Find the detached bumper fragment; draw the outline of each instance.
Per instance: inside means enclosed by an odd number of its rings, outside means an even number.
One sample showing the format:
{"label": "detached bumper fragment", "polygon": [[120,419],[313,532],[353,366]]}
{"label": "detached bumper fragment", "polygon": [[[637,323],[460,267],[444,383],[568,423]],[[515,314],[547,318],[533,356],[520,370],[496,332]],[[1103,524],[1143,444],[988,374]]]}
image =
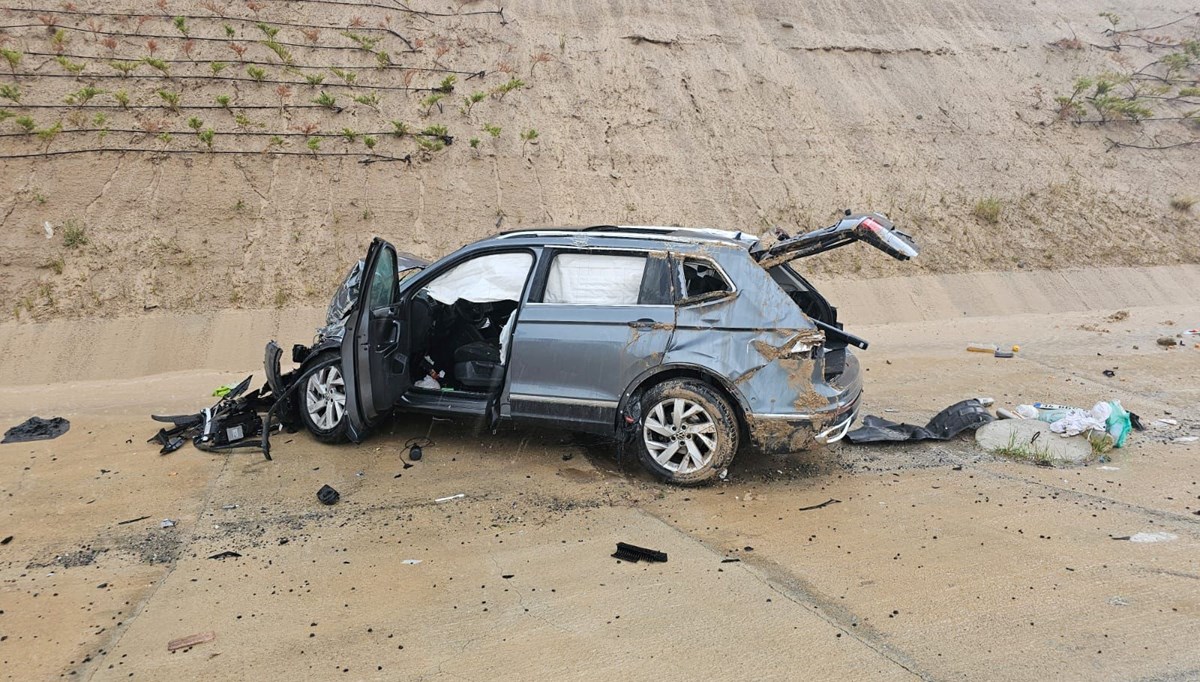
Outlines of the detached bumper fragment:
{"label": "detached bumper fragment", "polygon": [[270,409],[275,402],[269,384],[246,393],[253,376],[248,376],[211,406],[196,414],[184,415],[151,415],[152,420],[172,425],[168,428],[162,428],[146,442],[161,445],[160,454],[168,454],[181,447],[185,439],[190,439],[197,449],[210,452],[230,451],[241,448],[258,448],[264,424],[258,413]]}

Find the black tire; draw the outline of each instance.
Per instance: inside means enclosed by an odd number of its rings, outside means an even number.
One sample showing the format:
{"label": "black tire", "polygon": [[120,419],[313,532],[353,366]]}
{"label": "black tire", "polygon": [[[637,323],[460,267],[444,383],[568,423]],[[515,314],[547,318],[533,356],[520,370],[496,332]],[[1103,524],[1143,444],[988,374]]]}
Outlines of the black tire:
{"label": "black tire", "polygon": [[[347,435],[348,421],[345,411],[345,381],[338,352],[326,352],[318,356],[308,367],[321,367],[304,380],[305,384],[297,389],[296,398],[297,408],[305,426],[316,440],[327,443],[343,443],[349,440]],[[336,394],[339,381],[341,389],[340,402]],[[324,399],[324,405],[317,404]],[[322,394],[322,387],[326,390]]]}
{"label": "black tire", "polygon": [[641,417],[635,437],[639,459],[650,472],[667,482],[684,486],[698,485],[711,480],[727,468],[738,451],[740,434],[736,412],[727,399],[707,384],[695,380],[677,379],[663,382],[647,390],[640,398]]}

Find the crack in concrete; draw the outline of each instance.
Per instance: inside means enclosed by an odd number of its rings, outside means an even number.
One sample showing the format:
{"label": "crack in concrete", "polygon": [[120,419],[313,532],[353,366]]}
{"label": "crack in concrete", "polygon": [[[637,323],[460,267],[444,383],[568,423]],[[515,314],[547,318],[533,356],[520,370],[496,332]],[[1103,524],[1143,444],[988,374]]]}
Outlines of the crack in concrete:
{"label": "crack in concrete", "polygon": [[180,540],[179,548],[164,572],[154,583],[145,595],[134,604],[129,616],[113,629],[106,642],[97,648],[97,654],[89,664],[81,665],[77,671],[80,677],[90,680],[100,671],[106,658],[113,653],[134,622],[145,610],[160,589],[173,574],[179,563],[179,558],[193,543],[197,536],[198,529],[211,504],[218,484],[225,474],[231,458],[222,459],[222,465],[208,486],[198,511],[196,519],[188,535]]}
{"label": "crack in concrete", "polygon": [[[861,618],[820,593],[806,581],[790,573],[786,568],[760,557],[749,560],[744,558],[737,564],[753,578],[776,593],[808,611],[839,631],[862,644],[888,662],[895,665],[919,680],[935,680],[932,675],[921,670],[911,656],[884,641],[883,635],[869,626],[864,625]],[[725,554],[703,540],[683,530],[649,510],[636,508],[640,512],[704,548],[715,557],[724,558]],[[763,575],[758,571],[764,571],[767,575]]]}
{"label": "crack in concrete", "polygon": [[126,155],[125,153],[119,153],[113,170],[108,179],[105,181],[96,197],[91,200],[85,207],[83,212],[85,219],[87,219],[93,206],[107,193],[120,169],[123,161]]}

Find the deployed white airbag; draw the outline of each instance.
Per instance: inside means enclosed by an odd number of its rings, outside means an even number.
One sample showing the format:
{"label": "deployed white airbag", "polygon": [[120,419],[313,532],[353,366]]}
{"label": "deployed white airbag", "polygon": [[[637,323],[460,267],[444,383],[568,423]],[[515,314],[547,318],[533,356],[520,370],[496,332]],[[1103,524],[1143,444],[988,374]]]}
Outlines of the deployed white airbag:
{"label": "deployed white airbag", "polygon": [[430,297],[448,306],[461,299],[476,303],[485,303],[506,300],[519,301],[534,257],[530,253],[518,252],[487,255],[466,261],[434,280],[426,289]]}
{"label": "deployed white airbag", "polygon": [[599,305],[637,305],[645,263],[645,256],[620,256],[601,254],[564,254],[557,255],[552,263],[549,271],[543,303]]}

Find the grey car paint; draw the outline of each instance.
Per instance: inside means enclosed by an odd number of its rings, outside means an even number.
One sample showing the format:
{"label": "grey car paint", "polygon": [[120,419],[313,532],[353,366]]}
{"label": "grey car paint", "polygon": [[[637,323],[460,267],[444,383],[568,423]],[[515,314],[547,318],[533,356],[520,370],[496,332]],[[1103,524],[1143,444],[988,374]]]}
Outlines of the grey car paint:
{"label": "grey car paint", "polygon": [[[636,377],[661,364],[675,320],[675,308],[672,304],[612,306],[546,303],[541,301],[544,277],[535,277],[535,283],[520,310],[514,330],[507,386],[501,402],[501,416],[568,424],[587,431],[611,432],[621,395]],[[670,287],[665,253],[649,254],[645,249],[604,250],[605,253],[644,255],[661,261],[663,286]],[[554,254],[588,252],[591,248],[575,246],[553,249]],[[553,255],[545,254],[537,271],[544,274]]]}
{"label": "grey car paint", "polygon": [[[890,230],[880,239],[878,226],[893,227],[881,214],[843,218],[837,225],[764,249],[754,237],[738,233],[672,228],[616,228],[607,226],[580,230],[535,230],[504,234],[468,245],[399,284],[400,299],[468,258],[502,250],[527,249],[538,257],[519,304],[505,380],[498,398],[499,417],[536,420],[612,434],[631,420],[639,393],[666,376],[693,376],[718,386],[735,402],[743,426],[757,446],[767,451],[786,451],[841,438],[855,417],[862,389],[858,363],[847,349],[843,372],[825,380],[825,334],[769,275],[763,264],[785,262],[793,249],[804,256],[856,240],[867,241],[902,260],[917,253],[905,234],[896,250]],[[731,292],[657,306],[563,306],[537,302],[536,296],[550,253],[555,250],[583,251],[636,251],[670,259],[674,265],[687,258],[705,259],[717,267],[733,287]],[[482,414],[482,408],[457,404],[452,396],[442,398],[441,413]],[[419,411],[435,411],[405,397],[397,407]],[[864,218],[873,218],[873,230],[866,229]]]}

